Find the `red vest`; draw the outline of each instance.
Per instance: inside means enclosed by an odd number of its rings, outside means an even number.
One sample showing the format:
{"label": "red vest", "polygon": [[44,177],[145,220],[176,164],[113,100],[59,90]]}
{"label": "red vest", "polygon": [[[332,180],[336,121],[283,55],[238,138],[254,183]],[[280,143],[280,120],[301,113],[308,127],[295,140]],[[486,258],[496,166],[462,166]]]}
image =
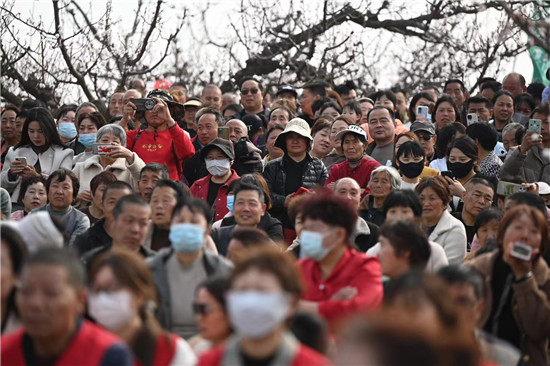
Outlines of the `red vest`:
{"label": "red vest", "polygon": [[[121,341],[114,335],[87,320],[83,320],[82,324],[74,337],[55,363],[56,366],[72,366],[77,365],[86,366],[100,365],[104,357],[106,351],[112,346],[116,344],[121,344]],[[7,366],[26,365],[23,349],[23,338],[25,331],[21,327],[19,330],[1,337],[0,341],[1,347],[0,358],[1,364]]]}
{"label": "red vest", "polygon": [[[176,344],[179,336],[173,334],[169,334],[169,339],[164,333],[158,336],[156,344],[153,366],[165,366],[170,365],[174,357],[176,350]],[[143,366],[139,361],[135,360],[134,366]]]}

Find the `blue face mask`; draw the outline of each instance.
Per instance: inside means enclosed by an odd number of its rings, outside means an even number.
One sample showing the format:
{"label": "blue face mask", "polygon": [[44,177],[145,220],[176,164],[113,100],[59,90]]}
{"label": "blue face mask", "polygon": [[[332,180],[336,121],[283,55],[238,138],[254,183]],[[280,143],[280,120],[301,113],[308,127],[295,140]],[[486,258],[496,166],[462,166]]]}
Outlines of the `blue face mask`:
{"label": "blue face mask", "polygon": [[187,223],[173,224],[170,229],[169,238],[170,241],[175,250],[182,253],[193,253],[197,251],[202,247],[204,240],[205,228],[198,225]]}
{"label": "blue face mask", "polygon": [[78,137],[78,141],[83,144],[86,148],[91,148],[92,146],[96,141],[96,134],[83,134]]}
{"label": "blue face mask", "polygon": [[326,257],[332,248],[332,247],[327,248],[323,246],[323,242],[324,238],[323,234],[316,232],[311,231],[303,230],[300,237],[300,246],[302,251],[305,256],[314,260],[319,261]]}
{"label": "blue face mask", "polygon": [[64,138],[70,139],[74,138],[77,134],[77,131],[75,126],[74,123],[70,122],[61,122],[63,123],[59,123],[59,135]]}
{"label": "blue face mask", "polygon": [[235,198],[233,194],[232,196],[227,196],[227,202],[226,206],[231,213],[233,213],[234,199]]}

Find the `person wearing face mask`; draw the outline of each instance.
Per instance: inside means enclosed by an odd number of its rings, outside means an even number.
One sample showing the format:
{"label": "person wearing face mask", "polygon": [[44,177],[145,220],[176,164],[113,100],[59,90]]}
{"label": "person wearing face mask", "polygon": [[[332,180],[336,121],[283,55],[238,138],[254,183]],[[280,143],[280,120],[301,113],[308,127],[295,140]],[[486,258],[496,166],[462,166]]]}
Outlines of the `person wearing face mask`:
{"label": "person wearing face mask", "polygon": [[299,310],[316,314],[327,321],[333,331],[339,321],[360,312],[373,310],[381,305],[383,293],[380,262],[374,257],[370,257],[353,249],[349,240],[350,235],[353,231],[357,217],[357,210],[348,202],[332,195],[315,194],[305,202],[302,211],[302,229],[300,237],[300,243],[301,253],[308,257],[298,262],[299,269],[306,284],[306,288],[299,304]]}
{"label": "person wearing face mask", "polygon": [[400,146],[394,158],[393,166],[398,169],[401,175],[401,189],[409,189],[413,190],[420,181],[420,175],[425,168],[425,152],[421,145],[415,141],[407,141]]}
{"label": "person wearing face mask", "polygon": [[78,131],[76,125],[76,113],[77,105],[67,105],[60,108],[57,114],[57,118],[56,122],[58,127],[59,135],[62,142],[74,151],[75,156],[85,151],[86,147],[78,141]]}
{"label": "person wearing face mask", "polygon": [[156,315],[159,322],[164,328],[188,339],[198,333],[198,326],[193,311],[194,292],[197,285],[213,275],[228,275],[233,265],[224,258],[213,253],[209,250],[205,250],[205,246],[211,227],[212,216],[209,206],[201,199],[191,199],[177,205],[174,209],[169,236],[172,247],[161,249],[149,262],[155,285],[162,301]]}
{"label": "person wearing face mask", "polygon": [[302,344],[289,332],[287,320],[295,313],[302,291],[300,283],[297,279],[299,274],[290,256],[267,248],[239,263],[230,277],[230,287],[227,297],[227,306],[229,317],[235,333],[225,344],[201,356],[198,363],[199,366],[244,365],[290,366],[299,365],[330,365],[329,361],[312,349]]}
{"label": "person wearing face mask", "polygon": [[205,161],[206,168],[209,173],[206,177],[200,179],[194,182],[190,189],[192,195],[207,202],[214,212],[214,221],[222,220],[229,211],[227,204],[229,184],[234,180],[239,179],[238,175],[231,167],[235,157],[233,145],[231,141],[220,138],[216,138],[203,148],[200,152],[200,158]]}
{"label": "person wearing face mask", "polygon": [[98,131],[106,124],[102,115],[98,112],[94,112],[90,113],[82,113],[78,115],[76,126],[78,130],[78,136],[75,141],[85,148],[77,155],[76,149],[73,161],[73,166],[79,162],[83,162],[94,156],[93,149],[93,144],[96,143],[97,135]]}
{"label": "person wearing face mask", "polygon": [[196,365],[196,357],[188,343],[178,336],[163,329],[155,318],[154,313],[157,301],[156,292],[150,271],[144,260],[133,252],[116,250],[104,254],[93,261],[89,274],[89,279],[91,291],[88,298],[88,307],[89,315],[100,325],[121,338],[134,354],[134,366],[149,365]]}
{"label": "person wearing face mask", "polygon": [[449,171],[453,174],[453,178],[446,176],[442,177],[447,181],[452,196],[451,207],[452,211],[462,211],[462,203],[461,199],[466,191],[464,187],[477,173],[477,168],[476,164],[478,157],[478,149],[474,140],[467,136],[462,136],[455,139],[452,143],[447,154],[447,166]]}

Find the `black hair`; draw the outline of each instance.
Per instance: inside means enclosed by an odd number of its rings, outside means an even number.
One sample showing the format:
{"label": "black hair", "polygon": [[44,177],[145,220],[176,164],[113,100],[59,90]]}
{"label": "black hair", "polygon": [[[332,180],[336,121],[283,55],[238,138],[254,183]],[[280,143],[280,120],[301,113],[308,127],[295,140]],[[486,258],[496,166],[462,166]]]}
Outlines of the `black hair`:
{"label": "black hair", "polygon": [[245,248],[259,247],[271,244],[274,244],[269,237],[266,232],[260,229],[251,227],[236,227],[232,234],[231,238],[240,241]]}
{"label": "black hair", "polygon": [[392,190],[389,195],[385,199],[382,211],[383,211],[384,217],[386,217],[387,213],[391,208],[396,207],[408,207],[412,210],[415,217],[420,219],[422,212],[422,206],[418,196],[415,192],[411,190],[406,189],[404,190]]}
{"label": "black hair", "polygon": [[203,216],[208,224],[210,224],[213,218],[211,209],[208,205],[203,199],[192,198],[176,205],[173,212],[172,219],[175,217],[186,207],[194,214],[196,215],[198,214]]}
{"label": "black hair", "polygon": [[435,147],[439,158],[444,157],[448,155],[449,153],[450,146],[455,138],[457,133],[465,134],[466,128],[463,124],[454,122],[448,125],[437,131],[437,136],[438,136]]}
{"label": "black hair", "polygon": [[157,173],[162,173],[162,179],[168,179],[169,175],[168,170],[166,166],[155,162],[152,162],[147,164],[141,169],[140,174],[140,180],[142,175],[145,171],[151,171]]}
{"label": "black hair", "polygon": [[28,188],[32,185],[36,183],[42,183],[46,188],[46,180],[41,176],[36,176],[25,179],[24,178],[21,182],[20,190],[19,195],[17,202],[19,205],[23,206],[23,201],[24,195],[25,195]]}
{"label": "black hair", "polygon": [[532,111],[533,110],[537,107],[536,102],[534,98],[531,94],[524,92],[526,93],[521,93],[516,95],[513,99],[514,99],[514,107],[518,106],[522,103],[527,103]]}
{"label": "black hair", "polygon": [[503,89],[501,89],[495,93],[493,97],[492,102],[493,106],[494,106],[499,98],[504,95],[508,96],[512,99],[513,103],[513,107],[515,108],[515,104],[514,97],[510,91]]}
{"label": "black hair", "polygon": [[454,110],[455,114],[455,122],[460,122],[461,114],[456,104],[452,98],[452,97],[446,94],[443,94],[443,95],[439,97],[433,109],[433,120],[435,124],[436,120],[435,122],[435,116],[437,111],[439,107],[442,103],[446,102],[450,104]]}
{"label": "black hair", "polygon": [[380,106],[375,106],[368,112],[367,117],[367,122],[370,118],[370,114],[374,111],[377,110],[384,109],[389,112],[390,116],[392,121],[395,121],[396,116],[393,110],[386,106],[382,106],[378,105]]}
{"label": "black hair", "polygon": [[240,83],[240,88],[242,88],[242,86],[245,82],[250,80],[255,81],[258,85],[258,89],[263,92],[264,91],[263,87],[261,83],[258,79],[251,76],[246,76],[248,77],[243,78]]}
{"label": "black hair", "polygon": [[130,194],[134,193],[133,189],[127,182],[121,181],[117,181],[110,183],[106,186],[102,196],[102,201],[104,201],[107,194],[110,190],[123,189],[127,189],[131,192]]}
{"label": "black hair", "polygon": [[237,195],[242,191],[253,191],[257,192],[259,199],[260,204],[265,204],[265,201],[264,192],[260,186],[259,185],[255,185],[247,182],[244,182],[241,180],[234,190],[233,193],[236,199]]}
{"label": "black hair", "polygon": [[417,269],[424,270],[431,254],[431,247],[425,234],[416,223],[408,221],[397,220],[395,221],[386,221],[381,227],[379,231],[379,236],[383,236],[388,239],[398,256],[408,251],[409,253],[409,264],[412,269]]}
{"label": "black hair", "polygon": [[484,85],[481,87],[481,91],[485,90],[486,89],[490,89],[494,91],[495,93],[501,90],[502,90],[502,85],[500,82],[496,81],[488,81],[482,84]]}
{"label": "black hair", "polygon": [[61,140],[58,133],[56,124],[50,112],[44,108],[39,107],[37,108],[33,108],[29,110],[24,124],[23,125],[20,142],[13,148],[15,150],[20,147],[27,146],[34,146],[30,139],[28,131],[30,122],[38,122],[41,130],[45,137],[45,146],[49,147],[56,144],[64,149],[68,148],[66,147]]}
{"label": "black hair", "polygon": [[27,99],[23,101],[20,107],[21,110],[30,110],[36,108],[46,108],[46,104],[40,100],[32,99]]}
{"label": "black hair", "polygon": [[474,225],[474,231],[477,232],[479,228],[483,226],[493,220],[496,220],[500,222],[504,215],[503,211],[497,207],[490,206],[492,207],[487,207],[481,210],[476,218]]}
{"label": "black hair", "polygon": [[202,288],[206,289],[210,295],[214,297],[221,306],[225,313],[226,310],[226,296],[230,285],[228,277],[220,275],[215,275],[208,278],[197,285],[195,289],[195,292]]}
{"label": "black hair", "polygon": [[462,152],[465,155],[471,159],[475,162],[478,156],[478,151],[477,146],[474,140],[468,136],[463,135],[455,139],[452,143],[451,147],[447,153],[447,157],[449,156],[452,149],[456,148]]}
{"label": "black hair", "polygon": [[317,99],[312,102],[312,106],[311,107],[312,111],[314,114],[318,111],[322,109],[325,104],[330,103],[334,103],[334,100],[326,96],[325,96]]}
{"label": "black hair", "polygon": [[113,218],[116,220],[123,211],[126,204],[131,204],[137,205],[143,207],[149,207],[149,204],[141,197],[135,194],[130,194],[122,197],[117,201],[113,209],[112,214]]}
{"label": "black hair", "polygon": [[411,99],[409,103],[408,111],[410,120],[412,122],[416,121],[416,112],[415,107],[418,101],[422,98],[426,99],[433,103],[434,103],[434,100],[432,95],[426,92],[422,92],[414,95]]}
{"label": "black hair", "polygon": [[305,221],[306,219],[319,220],[329,225],[345,228],[346,233],[346,239],[353,232],[357,219],[357,208],[353,208],[350,202],[341,200],[342,199],[331,194],[318,193],[307,198],[302,209],[302,220]]}
{"label": "black hair", "polygon": [[524,204],[534,208],[538,210],[543,214],[546,219],[548,219],[548,215],[547,208],[542,197],[536,194],[529,192],[518,192],[509,196],[508,199],[516,203],[516,205]]}
{"label": "black hair", "polygon": [[449,285],[458,284],[467,284],[473,286],[475,294],[478,300],[482,300],[484,297],[485,289],[483,276],[474,268],[471,266],[463,264],[451,265],[438,269],[437,275]]}
{"label": "black hair", "polygon": [[37,250],[36,252],[30,254],[23,267],[23,271],[31,267],[38,265],[45,265],[61,267],[67,271],[67,281],[75,288],[81,288],[85,286],[86,282],[86,272],[84,267],[77,255],[76,251],[72,248],[66,248],[46,247]]}
{"label": "black hair", "polygon": [[402,117],[399,113],[397,109],[397,99],[394,93],[390,90],[382,90],[376,92],[373,99],[375,102],[383,96],[384,96],[390,100],[393,104],[395,110],[394,111],[394,118],[401,119]]}
{"label": "black hair", "polygon": [[359,88],[357,86],[352,80],[348,80],[343,84],[336,86],[334,89],[337,93],[341,95],[344,94],[349,94],[351,90],[355,90]]}
{"label": "black hair", "polygon": [[330,101],[325,103],[319,108],[320,113],[322,113],[325,109],[332,108],[333,108],[340,114],[342,113],[342,109],[336,102]]}
{"label": "black hair", "polygon": [[515,133],[514,136],[515,141],[517,145],[521,145],[522,142],[525,135],[527,131],[525,127],[522,125],[517,128]]}
{"label": "black hair", "polygon": [[49,195],[49,193],[51,184],[54,182],[61,182],[65,181],[68,176],[72,182],[73,194],[73,199],[76,199],[80,186],[79,180],[77,176],[70,170],[66,168],[59,168],[50,174],[46,182],[46,188]]}
{"label": "black hair", "polygon": [[266,136],[266,140],[268,139],[270,134],[275,131],[278,130],[284,131],[285,127],[279,124],[274,124],[276,125],[272,125],[272,127],[267,131]]}
{"label": "black hair", "polygon": [[84,119],[88,119],[95,125],[98,130],[106,124],[105,120],[102,114],[98,112],[92,112],[90,113],[79,114],[76,124],[77,128],[80,128],[80,125]]}
{"label": "black hair", "polygon": [[298,312],[291,317],[290,322],[289,329],[299,342],[320,353],[326,355],[328,348],[329,330],[327,324],[320,318],[312,313],[302,312]]}
{"label": "black hair", "polygon": [[317,95],[323,97],[327,96],[327,94],[326,89],[324,85],[317,81],[316,82],[312,82],[307,84],[303,86],[303,89],[307,89],[308,90],[315,96]]}
{"label": "black hair", "polygon": [[473,185],[480,184],[490,188],[493,192],[493,195],[495,192],[495,184],[493,184],[490,180],[491,177],[484,176],[480,174],[477,174],[465,185],[469,187]]}
{"label": "black hair", "polygon": [[488,110],[492,109],[492,105],[491,101],[487,98],[481,95],[477,95],[471,97],[466,100],[465,105],[467,111],[468,109],[470,104],[474,103],[475,104],[479,104],[483,103],[486,107]]}
{"label": "black hair", "polygon": [[350,109],[356,113],[357,115],[361,115],[362,113],[361,108],[359,102],[355,101],[351,101],[347,103],[346,103],[342,109],[343,110],[346,108]]}
{"label": "black hair", "polygon": [[231,110],[236,112],[239,113],[243,110],[242,106],[238,104],[230,104],[223,110],[222,114],[225,114],[226,109],[227,110]]}
{"label": "black hair", "polygon": [[457,78],[453,79],[449,79],[445,82],[443,91],[444,90],[445,91],[448,85],[453,83],[457,83],[460,85],[461,89],[462,92],[465,93],[467,91],[463,82],[459,79],[455,79]]}
{"label": "black hair", "polygon": [[498,141],[498,135],[496,130],[493,125],[483,122],[470,124],[466,129],[466,134],[474,140],[477,140],[483,149],[489,151],[493,151]]}
{"label": "black hair", "polygon": [[417,141],[411,140],[413,141],[407,141],[400,146],[397,151],[394,158],[394,162],[398,160],[399,157],[404,156],[412,155],[414,157],[425,157],[425,152],[421,144]]}
{"label": "black hair", "polygon": [[527,88],[527,93],[528,93],[536,100],[541,100],[542,98],[542,94],[545,88],[545,85],[539,82],[532,82]]}
{"label": "black hair", "polygon": [[173,181],[169,179],[163,179],[159,181],[158,181],[157,185],[153,188],[150,195],[152,199],[153,194],[158,188],[167,187],[171,188],[174,192],[175,197],[177,201],[177,203],[179,203],[191,197],[189,191],[184,191],[184,190],[180,185]]}
{"label": "black hair", "polygon": [[103,171],[95,176],[94,176],[90,182],[90,188],[92,195],[93,196],[100,185],[103,184],[106,186],[111,183],[117,181],[118,181],[118,179],[115,174],[110,171],[106,170]]}
{"label": "black hair", "polygon": [[76,115],[76,111],[78,106],[75,104],[71,104],[67,105],[63,105],[57,112],[57,119],[60,119],[64,117],[68,112],[73,111]]}
{"label": "black hair", "polygon": [[496,82],[496,79],[493,77],[484,77],[480,79],[479,79],[478,83],[480,88],[480,90],[482,90],[485,83],[490,82]]}

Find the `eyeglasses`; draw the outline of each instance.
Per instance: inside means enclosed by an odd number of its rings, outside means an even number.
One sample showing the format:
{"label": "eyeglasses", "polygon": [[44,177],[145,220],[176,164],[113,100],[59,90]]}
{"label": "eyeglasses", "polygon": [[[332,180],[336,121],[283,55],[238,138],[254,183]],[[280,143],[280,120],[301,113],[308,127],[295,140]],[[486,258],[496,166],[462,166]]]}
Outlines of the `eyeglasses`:
{"label": "eyeglasses", "polygon": [[241,92],[242,95],[246,95],[250,93],[253,94],[257,94],[259,90],[260,89],[254,88],[252,89],[242,89]]}
{"label": "eyeglasses", "polygon": [[422,134],[418,134],[416,135],[420,138],[418,139],[422,139],[426,141],[430,141],[431,140],[433,136],[429,135]]}
{"label": "eyeglasses", "polygon": [[204,303],[200,303],[194,302],[192,305],[193,311],[195,315],[200,315],[205,316],[209,314],[212,310],[211,306],[208,304]]}

